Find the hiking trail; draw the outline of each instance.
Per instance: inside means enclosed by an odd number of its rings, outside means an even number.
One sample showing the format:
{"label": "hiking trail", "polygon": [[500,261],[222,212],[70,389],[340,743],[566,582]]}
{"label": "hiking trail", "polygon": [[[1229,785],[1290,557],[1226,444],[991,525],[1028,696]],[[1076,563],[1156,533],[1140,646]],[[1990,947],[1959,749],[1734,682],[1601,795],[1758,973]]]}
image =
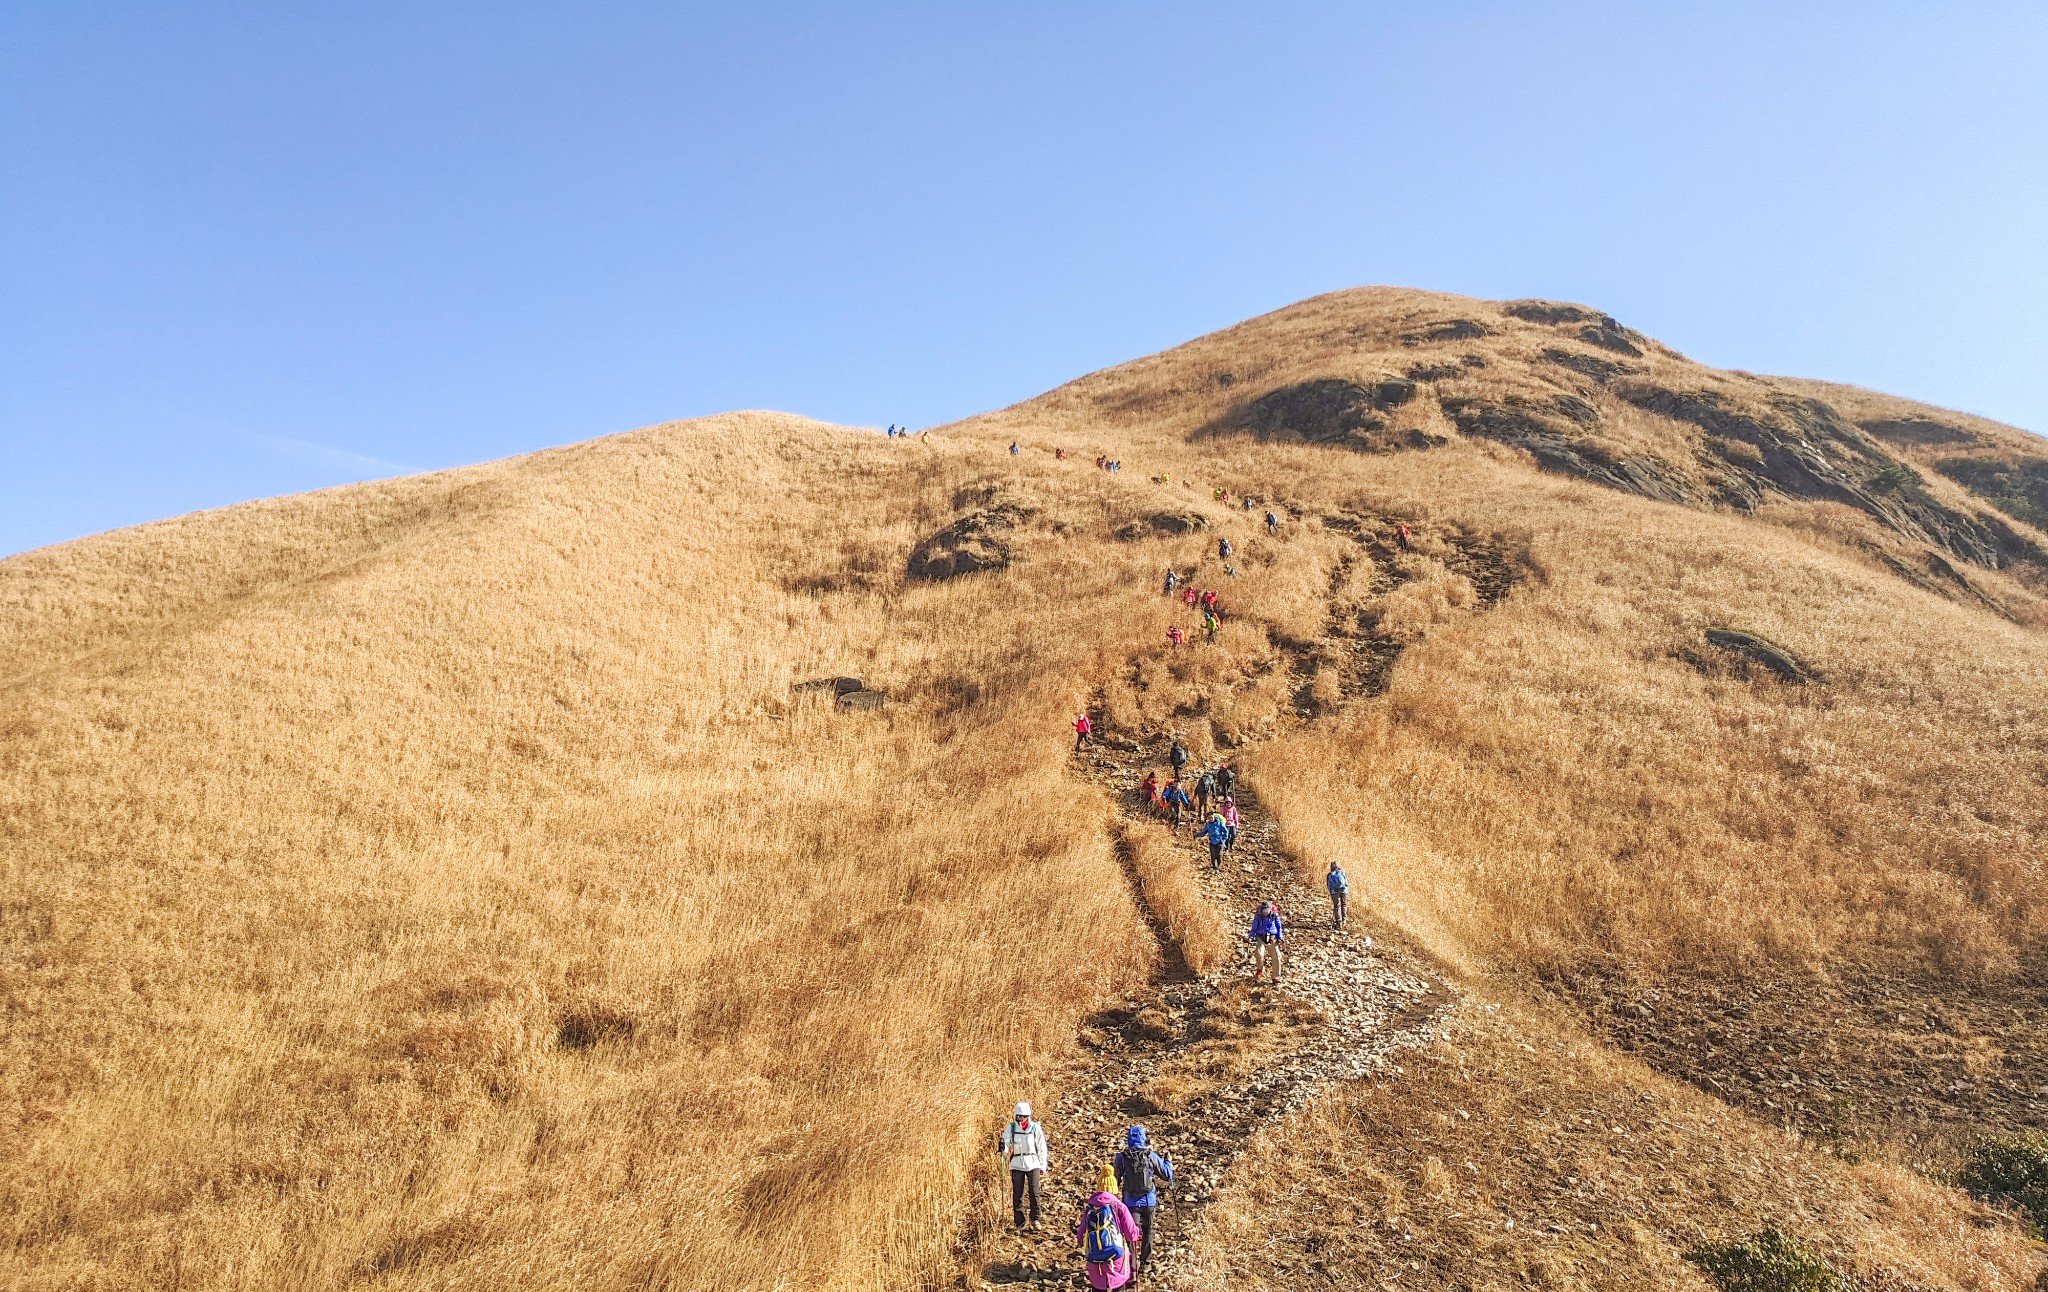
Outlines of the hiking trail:
{"label": "hiking trail", "polygon": [[[1334,1083],[1386,1069],[1400,1051],[1429,1044],[1458,997],[1435,968],[1364,910],[1356,874],[1347,928],[1333,929],[1329,899],[1278,845],[1278,825],[1260,799],[1254,771],[1234,788],[1243,825],[1214,871],[1206,848],[1186,826],[1175,841],[1238,940],[1231,958],[1208,976],[1193,972],[1129,875],[1140,911],[1161,945],[1161,967],[1149,987],[1091,1018],[1080,1036],[1080,1052],[1040,1082],[1060,1094],[1036,1109],[1050,1136],[1052,1164],[1043,1181],[1044,1226],[1035,1232],[1011,1227],[1007,1171],[1000,1172],[1001,1198],[991,1210],[983,1192],[962,1242],[963,1288],[1087,1287],[1073,1233],[1102,1166],[1123,1146],[1126,1126],[1145,1124],[1153,1150],[1170,1159],[1176,1174],[1155,1215],[1153,1267],[1136,1285],[1192,1292],[1205,1284],[1189,1259],[1198,1226],[1228,1171],[1256,1137]],[[1166,766],[1170,732],[1124,733],[1098,731],[1095,743],[1072,756],[1074,771],[1104,789],[1125,834],[1169,829],[1143,802],[1138,788],[1147,769]],[[1321,642],[1287,645],[1298,674],[1311,654],[1343,660],[1343,703],[1382,694],[1403,648],[1373,634],[1364,621],[1338,614],[1334,605]],[[1253,947],[1242,938],[1260,901],[1276,899],[1286,923],[1285,964],[1279,985],[1251,984]],[[1453,546],[1485,609],[1499,603],[1517,580],[1514,568],[1497,546],[1460,537]],[[1327,527],[1347,534],[1387,572],[1383,593],[1402,581],[1389,562],[1391,523],[1348,513],[1324,519]],[[1304,682],[1290,724],[1313,722],[1336,708],[1317,707]],[[1333,595],[1351,558],[1331,579]],[[1240,762],[1250,745],[1229,751]]]}

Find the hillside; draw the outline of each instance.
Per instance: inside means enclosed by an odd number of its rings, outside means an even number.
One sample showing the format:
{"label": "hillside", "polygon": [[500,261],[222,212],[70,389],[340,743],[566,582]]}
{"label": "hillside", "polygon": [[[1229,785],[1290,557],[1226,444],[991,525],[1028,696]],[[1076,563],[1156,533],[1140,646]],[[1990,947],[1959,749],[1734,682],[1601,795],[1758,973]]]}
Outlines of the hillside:
{"label": "hillside", "polygon": [[[2048,546],[2032,496],[2048,452],[2025,432],[1860,390],[1707,369],[1591,309],[1370,289],[1321,297],[913,440],[758,413],[672,424],[486,466],[203,513],[0,560],[0,1273],[22,1288],[912,1287],[1030,1280],[1059,1268],[1057,1246],[1004,1234],[989,1143],[1014,1098],[1040,1103],[1076,1181],[1110,1129],[1142,1107],[1198,1183],[1173,1213],[1171,1286],[1709,1286],[1686,1250],[1778,1225],[1866,1287],[2027,1288],[2042,1263],[2016,1223],[1938,1181],[1970,1139],[2048,1127],[2048,986],[2040,844],[2048,824]],[[1245,770],[1248,844],[1222,875],[1130,797],[1170,736]],[[1309,978],[1248,996],[1230,937],[1258,891],[1285,893]],[[1195,622],[1158,588],[1169,563],[1223,599],[1219,639],[1173,648],[1166,629]],[[1332,859],[1352,873],[1358,935],[1322,933],[1312,895]],[[877,709],[799,683],[857,676]],[[1103,739],[1076,757],[1068,722],[1086,704]]]}

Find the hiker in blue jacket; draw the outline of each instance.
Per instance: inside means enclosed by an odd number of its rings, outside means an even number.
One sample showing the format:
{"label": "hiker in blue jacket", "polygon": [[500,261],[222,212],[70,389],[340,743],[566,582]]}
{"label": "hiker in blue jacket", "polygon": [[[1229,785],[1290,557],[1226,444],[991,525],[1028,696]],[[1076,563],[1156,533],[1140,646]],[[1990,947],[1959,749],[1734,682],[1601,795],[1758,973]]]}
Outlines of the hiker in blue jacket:
{"label": "hiker in blue jacket", "polygon": [[1269,900],[1262,903],[1252,922],[1248,937],[1255,944],[1255,983],[1264,974],[1270,964],[1272,985],[1279,983],[1282,967],[1281,944],[1284,938],[1284,929],[1276,901]]}
{"label": "hiker in blue jacket", "polygon": [[1191,806],[1191,800],[1176,778],[1167,788],[1162,796],[1167,808],[1170,826],[1176,831],[1181,824],[1183,811]]}
{"label": "hiker in blue jacket", "polygon": [[1334,860],[1330,865],[1326,879],[1326,886],[1332,905],[1332,928],[1342,928],[1347,919],[1348,877]]}
{"label": "hiker in blue jacket", "polygon": [[1127,1131],[1127,1145],[1114,1159],[1114,1169],[1122,1201],[1138,1223],[1141,1235],[1136,1270],[1141,1275],[1148,1271],[1152,1253],[1152,1237],[1154,1216],[1158,1203],[1157,1186],[1159,1182],[1170,1184],[1174,1178],[1171,1160],[1149,1149],[1146,1129],[1141,1125],[1131,1125]]}
{"label": "hiker in blue jacket", "polygon": [[1209,845],[1212,866],[1212,870],[1220,870],[1222,852],[1230,841],[1231,829],[1219,813],[1211,816],[1207,823],[1198,833]]}

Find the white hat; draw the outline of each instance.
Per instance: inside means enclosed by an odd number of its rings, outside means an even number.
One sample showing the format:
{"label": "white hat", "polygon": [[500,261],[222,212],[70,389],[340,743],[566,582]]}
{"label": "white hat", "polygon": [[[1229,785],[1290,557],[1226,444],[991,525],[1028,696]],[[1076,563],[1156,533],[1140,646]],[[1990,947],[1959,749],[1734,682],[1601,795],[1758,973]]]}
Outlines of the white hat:
{"label": "white hat", "polygon": [[1029,1101],[1019,1101],[1015,1107],[1015,1115],[1020,1118],[1029,1118],[1032,1114],[1032,1109]]}

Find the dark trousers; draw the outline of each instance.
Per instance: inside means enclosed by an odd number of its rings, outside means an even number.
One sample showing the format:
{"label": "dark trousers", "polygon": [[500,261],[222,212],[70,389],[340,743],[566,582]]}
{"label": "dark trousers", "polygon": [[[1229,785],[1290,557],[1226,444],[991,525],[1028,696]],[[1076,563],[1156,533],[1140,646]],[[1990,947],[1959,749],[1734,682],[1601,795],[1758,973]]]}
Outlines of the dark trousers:
{"label": "dark trousers", "polygon": [[1212,869],[1219,869],[1224,845],[1222,841],[1212,840],[1209,845],[1212,864]]}
{"label": "dark trousers", "polygon": [[1154,1218],[1157,1206],[1138,1206],[1126,1204],[1141,1230],[1141,1237],[1136,1267],[1140,1271],[1148,1269],[1152,1253],[1152,1238]]}
{"label": "dark trousers", "polygon": [[1028,1194],[1029,1206],[1029,1219],[1035,1223],[1040,1219],[1040,1189],[1042,1170],[1023,1171],[1012,1169],[1010,1173],[1014,1224],[1023,1225],[1026,1219],[1025,1201]]}
{"label": "dark trousers", "polygon": [[1347,912],[1347,892],[1332,892],[1330,896],[1333,912],[1333,926],[1341,926],[1346,922]]}

